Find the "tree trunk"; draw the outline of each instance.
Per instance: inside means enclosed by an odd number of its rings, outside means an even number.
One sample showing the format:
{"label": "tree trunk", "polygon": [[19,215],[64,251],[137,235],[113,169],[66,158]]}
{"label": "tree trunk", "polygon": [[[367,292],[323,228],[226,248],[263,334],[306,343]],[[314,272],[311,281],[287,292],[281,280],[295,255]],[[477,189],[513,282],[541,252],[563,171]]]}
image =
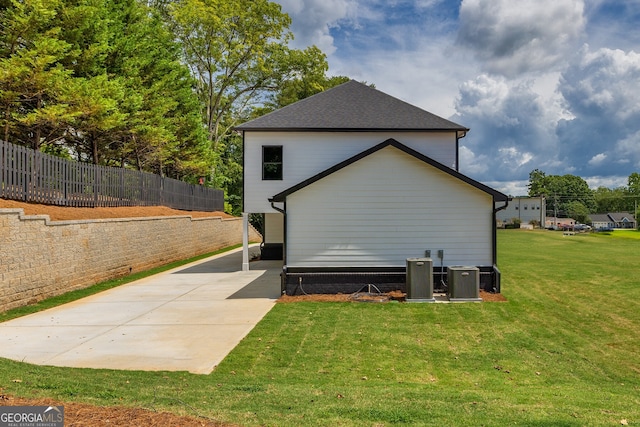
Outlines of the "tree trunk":
{"label": "tree trunk", "polygon": [[[41,128],[39,124],[35,124],[35,131],[33,137],[33,148],[34,150],[38,150],[40,145],[41,133]],[[37,96],[36,109],[36,111],[42,108],[42,100],[40,96]]]}
{"label": "tree trunk", "polygon": [[98,148],[98,144],[94,134],[93,136],[93,132],[91,135],[92,151],[93,163],[98,166],[99,157]]}
{"label": "tree trunk", "polygon": [[4,136],[4,140],[5,142],[9,142],[9,138],[10,118],[11,107],[9,103],[5,111],[5,117]]}

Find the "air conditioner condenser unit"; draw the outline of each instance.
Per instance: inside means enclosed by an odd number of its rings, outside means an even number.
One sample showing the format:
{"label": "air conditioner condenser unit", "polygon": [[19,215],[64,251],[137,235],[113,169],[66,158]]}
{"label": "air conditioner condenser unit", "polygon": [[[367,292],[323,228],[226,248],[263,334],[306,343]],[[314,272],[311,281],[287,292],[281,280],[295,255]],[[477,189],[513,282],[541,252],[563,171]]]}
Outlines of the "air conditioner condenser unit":
{"label": "air conditioner condenser unit", "polygon": [[435,302],[433,295],[433,263],[431,258],[408,258],[406,261],[406,279],[407,293],[406,302]]}
{"label": "air conditioner condenser unit", "polygon": [[452,266],[447,268],[448,294],[450,302],[462,302],[466,301],[473,302],[478,302],[483,300],[479,297],[479,269],[476,267],[460,266]]}

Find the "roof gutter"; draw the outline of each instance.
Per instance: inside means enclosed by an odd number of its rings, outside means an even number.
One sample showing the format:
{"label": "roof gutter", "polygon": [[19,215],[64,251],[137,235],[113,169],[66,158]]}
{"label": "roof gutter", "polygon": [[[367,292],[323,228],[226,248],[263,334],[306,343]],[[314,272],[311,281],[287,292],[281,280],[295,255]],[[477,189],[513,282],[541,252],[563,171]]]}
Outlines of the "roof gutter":
{"label": "roof gutter", "polygon": [[286,215],[286,211],[283,209],[275,206],[274,203],[278,202],[272,198],[268,199],[268,200],[270,203],[272,208],[280,213],[281,213],[284,215]]}

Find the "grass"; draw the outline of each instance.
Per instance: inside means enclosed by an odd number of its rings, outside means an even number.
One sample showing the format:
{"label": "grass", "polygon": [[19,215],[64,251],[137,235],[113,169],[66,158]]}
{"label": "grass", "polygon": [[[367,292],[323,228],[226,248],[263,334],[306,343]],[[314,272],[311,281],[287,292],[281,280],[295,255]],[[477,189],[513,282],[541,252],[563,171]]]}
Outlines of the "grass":
{"label": "grass", "polygon": [[614,234],[616,238],[617,237],[624,238],[628,238],[640,240],[640,233],[636,230],[616,230],[607,233],[610,235]]}
{"label": "grass", "polygon": [[620,425],[623,419],[630,425],[640,425],[640,356],[637,344],[640,333],[640,246],[635,233],[581,234],[564,238],[561,233],[542,231],[499,230],[499,266],[503,274],[502,289],[508,303],[459,304],[404,304],[310,303],[278,304],[209,376],[164,372],[137,372],[41,367],[2,359],[0,366],[0,387],[3,393],[25,396],[44,396],[103,405],[137,406],[206,417],[242,425],[315,426],[455,425],[600,426]]}

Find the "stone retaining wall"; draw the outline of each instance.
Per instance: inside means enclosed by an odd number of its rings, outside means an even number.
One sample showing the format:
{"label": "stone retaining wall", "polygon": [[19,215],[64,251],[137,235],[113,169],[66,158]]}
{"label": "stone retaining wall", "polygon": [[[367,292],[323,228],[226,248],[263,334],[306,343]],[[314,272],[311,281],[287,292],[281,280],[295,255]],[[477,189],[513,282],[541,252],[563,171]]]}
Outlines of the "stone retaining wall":
{"label": "stone retaining wall", "polygon": [[[89,286],[100,282],[213,251],[226,247],[242,243],[242,218],[194,218],[187,216],[69,221],[51,221],[47,215],[25,216],[23,209],[0,209],[0,312],[39,301],[46,298]],[[250,226],[250,241],[261,241],[261,235]]]}

